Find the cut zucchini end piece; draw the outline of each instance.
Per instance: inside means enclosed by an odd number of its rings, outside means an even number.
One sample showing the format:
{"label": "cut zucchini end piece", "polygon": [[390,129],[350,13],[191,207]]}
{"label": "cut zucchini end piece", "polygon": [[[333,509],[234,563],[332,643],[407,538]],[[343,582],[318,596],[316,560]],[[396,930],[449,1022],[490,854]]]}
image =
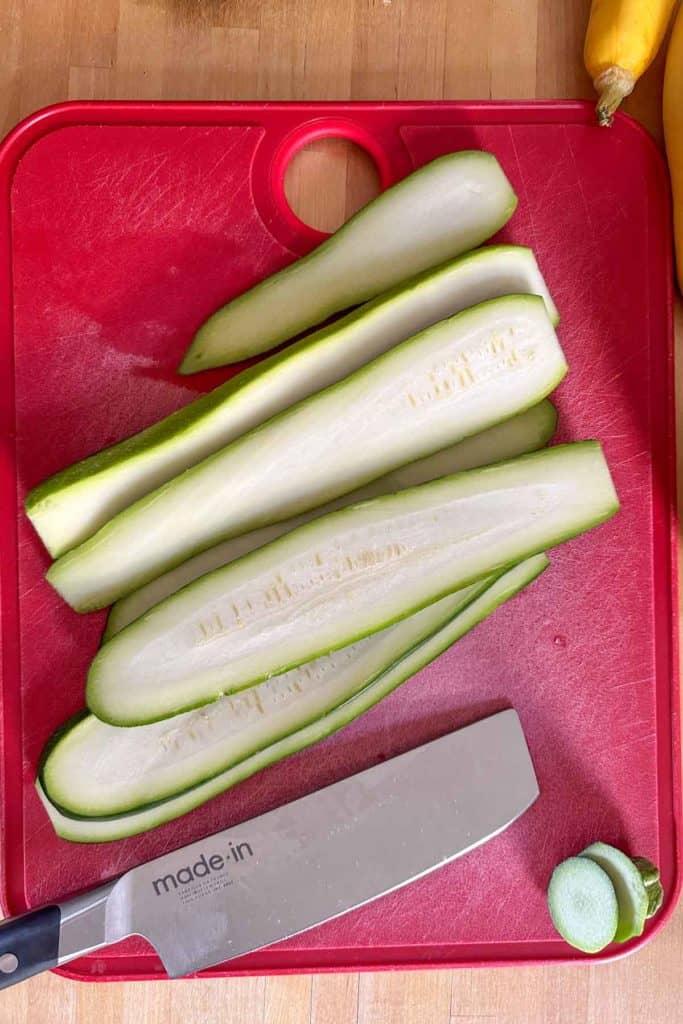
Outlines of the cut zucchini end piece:
{"label": "cut zucchini end piece", "polygon": [[46,494],[46,483],[36,486],[26,497],[24,504],[25,513],[52,559],[60,557],[67,549],[60,530],[51,528],[53,524],[47,525],[50,521],[48,501]]}
{"label": "cut zucchini end piece", "polygon": [[45,579],[65,602],[71,606],[73,610],[81,614],[97,610],[106,606],[108,602],[103,597],[103,603],[87,601],[81,601],[77,599],[73,599],[68,596],[64,586],[63,573],[64,566],[69,564],[68,559],[70,552],[68,552],[54,561],[45,574]]}
{"label": "cut zucchini end piece", "polygon": [[[90,668],[85,699],[97,717],[113,725],[144,725],[218,699],[223,693],[232,693],[354,642],[491,573],[607,519],[613,513],[616,500],[610,475],[598,443],[559,446],[490,467],[469,471],[325,515],[203,577],[157,605],[102,647]],[[335,551],[336,538],[353,537],[353,549],[365,553],[369,543],[379,546],[389,523],[397,544],[407,521],[413,531],[417,515],[430,532],[423,537],[438,536],[442,546],[427,547],[427,539],[420,541],[430,559],[417,558],[407,545],[411,560],[401,578],[401,587],[393,586],[391,604],[383,596],[381,604],[364,591],[362,608],[353,590],[342,591],[342,584],[328,585],[329,575],[317,591],[311,587],[316,603],[328,616],[329,627],[318,629],[316,620],[305,630],[296,623],[286,644],[264,632],[271,620],[262,616],[253,628],[261,648],[245,648],[245,632],[216,637],[210,660],[200,660],[188,621],[199,621],[209,601],[221,600],[239,585],[245,595],[263,571],[299,559],[298,565],[314,564],[317,551]],[[498,523],[510,516],[511,507],[522,509],[530,526],[521,541],[512,534],[460,560],[460,523],[466,521],[471,507],[489,509],[487,522]],[[542,530],[527,497],[527,486],[552,488],[552,503],[545,506]],[[159,643],[159,650],[175,652],[164,672],[156,668],[151,643]],[[579,507],[563,498],[582,491],[587,496]],[[238,641],[248,653],[237,661]],[[354,593],[354,602],[343,603],[345,592]],[[442,552],[448,544],[454,554],[446,560]],[[376,575],[370,579],[380,592]]]}
{"label": "cut zucchini end piece", "polygon": [[[241,348],[237,339],[233,337],[228,364],[223,350],[226,344],[226,332],[223,324],[230,321],[230,314],[234,302],[238,302],[241,297],[237,295],[236,299],[219,308],[197,329],[176,371],[181,375],[187,376],[226,365],[233,365],[241,361],[269,351],[269,347],[261,348],[256,351]],[[270,279],[265,278],[263,284]]]}
{"label": "cut zucchini end piece", "polygon": [[594,954],[603,950],[614,940],[618,925],[619,911],[615,889],[607,872],[588,856],[570,857],[558,865],[552,874],[547,893],[549,911],[555,928],[565,941],[582,952]]}
{"label": "cut zucchini end piece", "polygon": [[131,828],[130,818],[125,816],[95,819],[89,819],[67,815],[51,802],[39,777],[36,777],[34,784],[37,795],[48,817],[56,835],[61,839],[76,844],[101,844],[121,840],[148,830],[160,823],[155,821],[140,820]]}
{"label": "cut zucchini end piece", "polygon": [[116,602],[108,611],[104,629],[100,641],[100,647],[110,640],[123,626],[118,626],[118,616],[112,613],[117,606]]}
{"label": "cut zucchini end piece", "polygon": [[631,858],[640,873],[648,895],[648,907],[646,918],[648,919],[654,916],[661,908],[663,903],[664,893],[663,887],[661,881],[659,868],[652,862],[645,858],[636,856]]}
{"label": "cut zucchini end piece", "polygon": [[622,943],[642,934],[648,912],[649,898],[645,883],[639,869],[630,857],[622,851],[604,842],[596,842],[587,847],[579,856],[593,861],[607,873],[611,880],[617,896],[619,912],[619,918],[614,941]]}
{"label": "cut zucchini end piece", "polygon": [[177,374],[188,376],[209,368],[213,365],[206,359],[205,355],[202,351],[200,340],[201,333],[203,328],[200,328],[193,338],[193,339],[177,369]]}
{"label": "cut zucchini end piece", "polygon": [[540,406],[542,411],[541,413],[545,418],[545,443],[547,444],[551,441],[557,430],[559,416],[557,408],[550,400],[546,399]]}

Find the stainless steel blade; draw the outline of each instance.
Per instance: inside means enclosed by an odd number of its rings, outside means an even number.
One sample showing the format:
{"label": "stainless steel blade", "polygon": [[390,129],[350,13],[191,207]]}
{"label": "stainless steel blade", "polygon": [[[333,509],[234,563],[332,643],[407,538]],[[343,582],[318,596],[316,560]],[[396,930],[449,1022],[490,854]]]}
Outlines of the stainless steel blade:
{"label": "stainless steel blade", "polygon": [[170,976],[181,976],[271,944],[356,908],[421,876],[463,854],[501,832],[538,797],[537,781],[517,713],[508,709],[275,810],[128,871],[105,894],[105,936],[108,944],[133,933],[143,935],[155,946]]}

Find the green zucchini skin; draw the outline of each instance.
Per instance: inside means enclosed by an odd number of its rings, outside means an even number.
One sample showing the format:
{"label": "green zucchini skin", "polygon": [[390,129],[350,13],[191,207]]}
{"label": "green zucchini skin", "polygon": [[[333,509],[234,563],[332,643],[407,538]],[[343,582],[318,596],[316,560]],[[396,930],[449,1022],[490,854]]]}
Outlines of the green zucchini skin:
{"label": "green zucchini skin", "polygon": [[335,383],[415,333],[478,302],[513,292],[537,294],[543,298],[553,323],[557,323],[557,311],[531,249],[515,246],[490,246],[470,253],[406,282],[335,322],[251,367],[147,429],[58,472],[28,493],[25,511],[54,559],[93,535],[108,520],[140,498],[290,406]]}
{"label": "green zucchini skin", "polygon": [[287,520],[225,541],[190,559],[116,602],[109,613],[103,637],[104,643],[159,602],[200,577],[271,541],[310,520],[350,504],[407,488],[447,475],[511,458],[543,447],[556,431],[557,413],[551,402],[547,399],[530,409],[436,454],[409,464],[336,501],[291,520]]}
{"label": "green zucchini skin", "polygon": [[107,725],[91,714],[76,722],[52,743],[40,773],[48,798],[65,813],[99,817],[123,813],[166,799],[199,784],[320,717],[353,696],[452,619],[489,587],[496,577],[490,577],[436,602],[410,618],[349,646],[298,667],[235,696],[227,696],[203,708],[147,726],[123,728]]}
{"label": "green zucchini skin", "polygon": [[206,704],[227,693],[235,692],[367,636],[466,586],[605,521],[618,510],[618,499],[599,443],[583,442],[550,448],[503,463],[450,476],[321,517],[207,575],[159,604],[104,645],[91,665],[86,691],[87,706],[101,719],[114,725],[143,725]]}
{"label": "green zucchini skin", "polygon": [[487,301],[441,322],[393,348],[342,381],[290,408],[119,513],[90,539],[54,562],[46,577],[70,605],[80,612],[102,608],[219,541],[308,511],[410,462],[464,439],[536,404],[555,388],[568,369],[541,297],[517,295]]}
{"label": "green zucchini skin", "polygon": [[506,572],[448,623],[392,666],[376,680],[339,706],[313,722],[257,752],[224,772],[174,797],[123,815],[94,818],[80,817],[64,813],[48,799],[40,773],[36,779],[36,790],[57,834],[65,840],[76,843],[104,843],[118,840],[148,831],[185,814],[261,770],[332,735],[378,703],[400,685],[431,662],[500,606],[537,578],[548,566],[548,558],[541,553]]}
{"label": "green zucchini skin", "polygon": [[609,877],[615,889],[618,906],[618,922],[613,940],[620,943],[642,934],[647,917],[649,900],[647,890],[640,871],[632,859],[620,849],[603,842],[595,842],[581,852],[580,857],[589,858],[601,867]]}
{"label": "green zucchini skin", "polygon": [[190,373],[247,358],[270,349],[340,311],[366,301],[410,277],[481,244],[507,222],[517,206],[517,197],[494,155],[480,151],[465,151],[440,157],[410,175],[372,201],[305,258],[296,261],[239,296],[211,316],[198,330],[181,364],[180,373]]}

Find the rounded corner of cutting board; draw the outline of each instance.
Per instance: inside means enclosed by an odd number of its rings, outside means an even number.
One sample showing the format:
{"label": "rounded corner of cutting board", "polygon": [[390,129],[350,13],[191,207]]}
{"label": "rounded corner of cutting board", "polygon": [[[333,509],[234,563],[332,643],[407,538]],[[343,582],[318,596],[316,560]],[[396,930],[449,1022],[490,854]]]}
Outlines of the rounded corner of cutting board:
{"label": "rounded corner of cutting board", "polygon": [[[11,179],[19,164],[31,147],[53,132],[80,124],[84,114],[97,106],[95,102],[67,101],[49,105],[28,115],[17,123],[0,142],[0,167],[5,177]],[[101,106],[105,110],[110,104],[103,102]]]}

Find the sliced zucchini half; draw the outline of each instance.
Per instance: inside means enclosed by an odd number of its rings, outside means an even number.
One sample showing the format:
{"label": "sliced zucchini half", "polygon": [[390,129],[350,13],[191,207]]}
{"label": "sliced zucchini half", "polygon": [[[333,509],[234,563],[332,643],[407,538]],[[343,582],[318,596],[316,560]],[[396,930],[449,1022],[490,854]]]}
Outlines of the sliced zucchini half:
{"label": "sliced zucchini half", "polygon": [[134,728],[122,728],[105,724],[91,714],[78,721],[53,744],[42,768],[42,782],[51,801],[68,813],[96,817],[122,813],[173,796],[220,773],[266,746],[314,721],[361,690],[421,642],[440,629],[487,588],[493,580],[484,580],[437,602],[397,624],[237,694],[221,698],[207,706],[153,724]]}
{"label": "sliced zucchini half", "polygon": [[438,324],[399,345],[341,381],[275,417],[122,511],[88,540],[57,560],[46,575],[49,581],[76,610],[87,611],[106,606],[193,555],[225,539],[306,512],[414,460],[430,454],[507,419],[542,400],[562,378],[568,368],[541,298],[527,295],[492,299]]}
{"label": "sliced zucchini half", "polygon": [[32,490],[26,498],[26,512],[53,558],[88,539],[116,513],[286,408],[335,383],[417,332],[480,301],[515,292],[541,295],[554,324],[558,315],[531,249],[514,246],[492,246],[477,250],[408,282],[288,348],[251,367],[147,429],[58,472]]}
{"label": "sliced zucchini half", "polygon": [[[121,815],[96,818],[87,818],[68,814],[50,801],[44,789],[40,771],[36,780],[36,789],[57,834],[66,840],[78,843],[101,843],[117,840],[147,831],[185,814],[257,772],[329,736],[364,713],[446,650],[461,637],[536,578],[549,565],[545,554],[540,554],[507,571],[430,638],[426,639],[371,683],[336,707],[304,727],[267,746],[212,778],[163,801]],[[76,802],[77,798],[74,793],[68,802]],[[57,743],[66,730],[54,738]],[[51,743],[47,749],[48,756],[53,747]],[[77,726],[73,720],[68,726]]]}
{"label": "sliced zucchini half", "polygon": [[342,310],[366,301],[412,276],[481,244],[507,222],[517,206],[517,197],[494,155],[480,151],[464,151],[438,157],[374,199],[308,256],[293,263],[259,283],[218,310],[198,330],[182,362],[180,373],[190,373],[240,360],[267,351]]}
{"label": "sliced zucchini half", "polygon": [[104,645],[90,667],[86,695],[88,708],[104,721],[117,725],[142,725],[206,704],[353,642],[410,615],[442,597],[573,536],[611,517],[619,504],[599,443],[585,442],[547,449],[490,467],[475,469],[328,514],[205,576],[155,606]]}
{"label": "sliced zucchini half", "polygon": [[557,413],[550,401],[544,401],[506,421],[433,455],[409,464],[352,493],[298,517],[232,538],[197,555],[116,602],[110,611],[103,637],[105,642],[159,602],[200,577],[273,540],[312,519],[346,505],[410,487],[444,476],[511,458],[541,448],[550,440],[556,429]]}

